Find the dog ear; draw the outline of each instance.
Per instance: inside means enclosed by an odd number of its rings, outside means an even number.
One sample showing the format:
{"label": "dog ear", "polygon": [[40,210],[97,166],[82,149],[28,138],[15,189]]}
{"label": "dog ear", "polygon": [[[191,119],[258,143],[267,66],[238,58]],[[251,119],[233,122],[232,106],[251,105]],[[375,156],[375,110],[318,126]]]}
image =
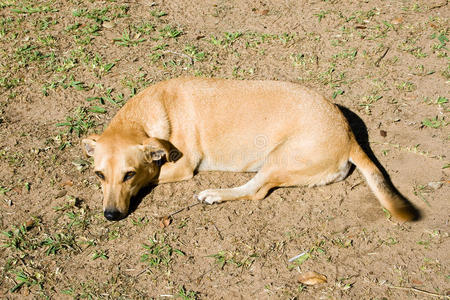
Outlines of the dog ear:
{"label": "dog ear", "polygon": [[145,140],[142,145],[139,146],[144,153],[146,159],[150,162],[154,161],[158,161],[164,158],[169,162],[177,161],[181,157],[181,153],[169,142],[165,140],[160,139],[151,137]]}
{"label": "dog ear", "polygon": [[86,156],[93,156],[95,151],[96,141],[99,137],[99,135],[93,134],[95,135],[91,135],[87,138],[82,140],[82,149]]}

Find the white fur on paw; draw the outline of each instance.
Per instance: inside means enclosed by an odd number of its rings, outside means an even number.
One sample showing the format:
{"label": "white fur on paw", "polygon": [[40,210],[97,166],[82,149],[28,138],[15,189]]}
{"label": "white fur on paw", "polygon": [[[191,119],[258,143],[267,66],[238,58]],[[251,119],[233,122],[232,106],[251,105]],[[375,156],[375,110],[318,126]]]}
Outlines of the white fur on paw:
{"label": "white fur on paw", "polygon": [[197,199],[201,202],[202,202],[209,204],[219,203],[223,200],[222,199],[218,192],[214,190],[207,190],[200,192],[197,197]]}

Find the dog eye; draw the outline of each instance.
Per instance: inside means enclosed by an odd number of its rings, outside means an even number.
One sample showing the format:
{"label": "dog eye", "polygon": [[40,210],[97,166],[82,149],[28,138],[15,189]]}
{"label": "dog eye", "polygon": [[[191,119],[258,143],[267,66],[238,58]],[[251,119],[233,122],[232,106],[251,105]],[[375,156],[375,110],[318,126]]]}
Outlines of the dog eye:
{"label": "dog eye", "polygon": [[102,180],[105,180],[105,177],[103,173],[99,171],[96,171],[95,173],[97,177],[98,177]]}
{"label": "dog eye", "polygon": [[131,171],[130,171],[126,173],[123,179],[123,183],[124,182],[132,178],[136,173],[137,172]]}

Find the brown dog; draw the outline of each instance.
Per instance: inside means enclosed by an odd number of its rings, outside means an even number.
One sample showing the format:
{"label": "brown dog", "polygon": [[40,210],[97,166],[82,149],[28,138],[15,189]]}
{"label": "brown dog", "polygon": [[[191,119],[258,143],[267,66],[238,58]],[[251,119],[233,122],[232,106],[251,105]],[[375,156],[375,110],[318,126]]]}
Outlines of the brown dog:
{"label": "brown dog", "polygon": [[256,172],[255,177],[242,186],[228,189],[210,189],[200,192],[197,197],[201,201],[210,204],[226,200],[247,199],[263,199],[271,188],[286,186],[309,185],[322,185],[346,178],[352,162],[361,171],[381,204],[400,220],[411,220],[417,216],[417,212],[411,204],[397,192],[359,146],[345,118],[336,106],[314,91],[292,83],[271,81],[239,81],[216,79],[183,78],[161,82],[146,89],[133,98],[118,112],[102,135],[95,135],[83,140],[85,154],[94,156],[95,174],[101,179],[104,196],[103,207],[105,217],[109,220],[117,220],[127,216],[131,197],[145,185],[172,182],[190,179],[196,171],[213,171]]}

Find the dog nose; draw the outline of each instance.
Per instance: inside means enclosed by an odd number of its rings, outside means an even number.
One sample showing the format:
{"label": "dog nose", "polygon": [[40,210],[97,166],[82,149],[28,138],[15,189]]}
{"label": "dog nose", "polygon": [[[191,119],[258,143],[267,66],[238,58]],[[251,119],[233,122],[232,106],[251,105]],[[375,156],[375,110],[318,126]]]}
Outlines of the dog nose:
{"label": "dog nose", "polygon": [[104,211],[104,216],[107,220],[112,221],[120,220],[124,216],[118,210],[112,209],[108,209]]}

